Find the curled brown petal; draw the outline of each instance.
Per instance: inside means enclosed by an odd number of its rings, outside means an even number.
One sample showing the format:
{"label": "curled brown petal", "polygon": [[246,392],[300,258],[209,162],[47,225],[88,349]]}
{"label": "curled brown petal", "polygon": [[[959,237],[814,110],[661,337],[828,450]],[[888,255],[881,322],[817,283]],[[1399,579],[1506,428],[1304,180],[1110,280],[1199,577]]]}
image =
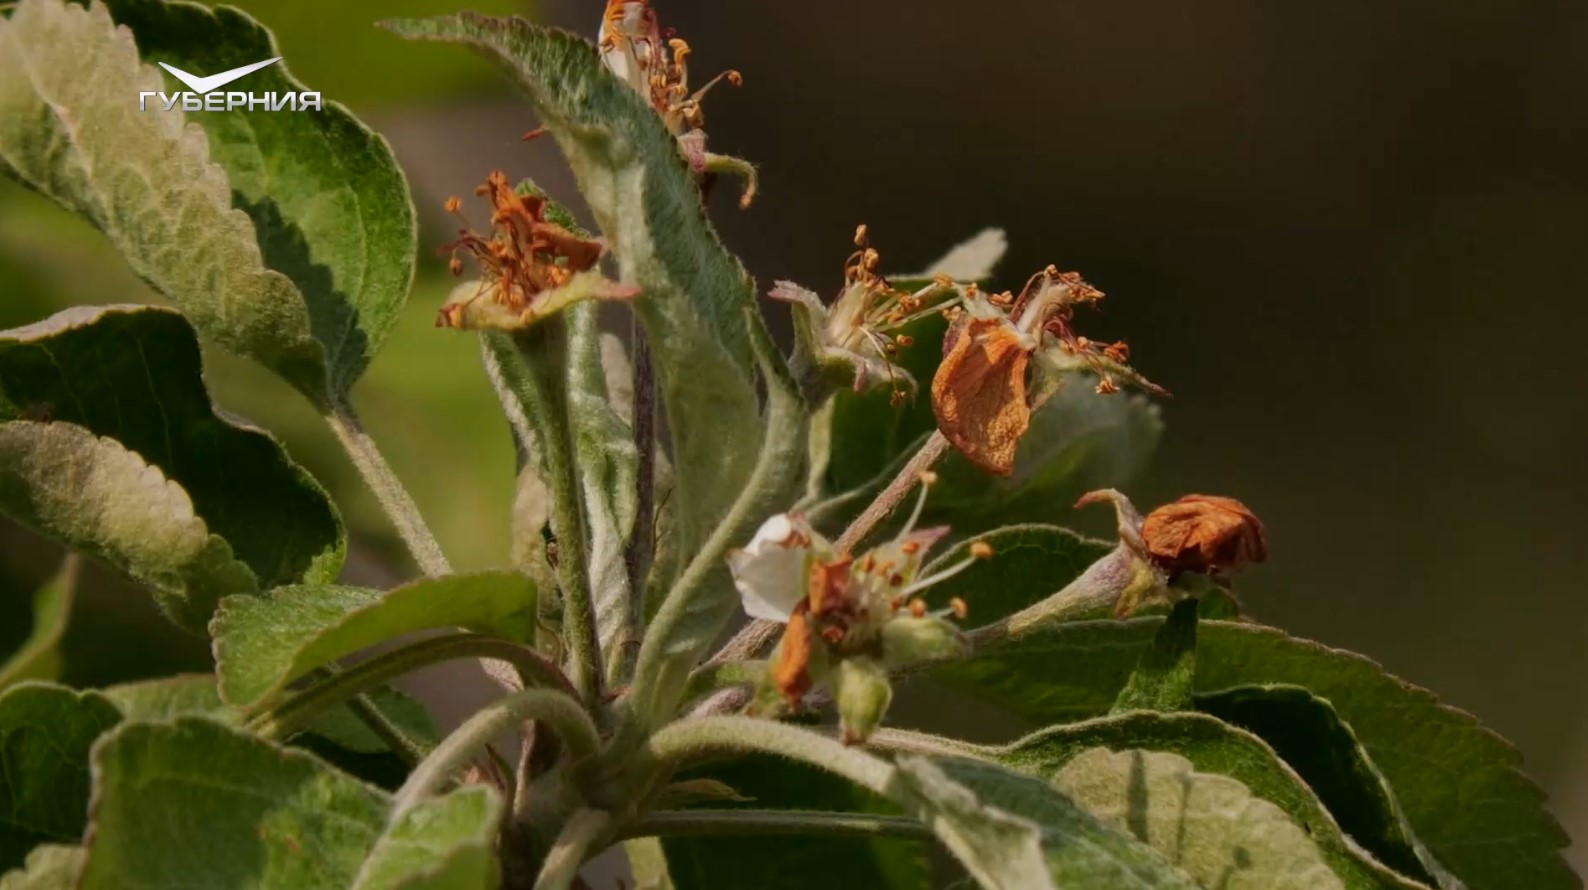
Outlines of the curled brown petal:
{"label": "curled brown petal", "polygon": [[1228,497],[1192,494],[1152,511],[1143,521],[1141,535],[1154,562],[1172,574],[1184,572],[1205,573],[1234,571],[1250,563],[1260,563],[1266,559],[1266,543],[1262,523],[1252,511],[1239,501]]}
{"label": "curled brown petal", "polygon": [[790,616],[771,668],[771,679],[790,706],[796,705],[812,687],[813,681],[808,670],[811,656],[811,631],[807,606],[802,603]]}
{"label": "curled brown petal", "polygon": [[1001,319],[970,318],[949,332],[953,340],[932,382],[933,406],[939,428],[946,438],[975,465],[993,474],[1010,475],[1018,442],[1029,426],[1030,410],[1027,403],[1025,377],[1029,354],[1018,335]]}

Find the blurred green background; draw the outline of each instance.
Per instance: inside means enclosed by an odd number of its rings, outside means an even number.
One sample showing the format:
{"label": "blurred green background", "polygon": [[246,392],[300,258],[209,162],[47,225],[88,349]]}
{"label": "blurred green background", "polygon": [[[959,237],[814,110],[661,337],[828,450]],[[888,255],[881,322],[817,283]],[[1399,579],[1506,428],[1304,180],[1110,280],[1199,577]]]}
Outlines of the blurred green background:
{"label": "blurred green background", "polygon": [[[662,1],[663,19],[693,43],[698,76],[735,66],[747,82],[707,101],[712,146],[762,164],[763,196],[742,214],[723,188],[712,203],[724,235],[763,285],[786,276],[828,294],[836,289],[854,224],[866,221],[889,269],[913,269],[986,224],[1007,227],[1012,244],[1001,286],[1051,262],[1081,271],[1110,296],[1079,328],[1093,338],[1129,338],[1138,367],[1176,393],[1163,407],[1169,428],[1153,472],[1128,489],[1145,506],[1195,490],[1241,497],[1268,523],[1271,561],[1239,580],[1245,601],[1261,620],[1368,655],[1479,717],[1518,744],[1573,836],[1588,836],[1587,601],[1578,585],[1588,567],[1588,378],[1579,344],[1588,325],[1588,3],[1349,0],[1333,3],[1003,0],[815,0],[800,4]],[[448,235],[438,205],[498,168],[574,197],[550,141],[519,143],[534,121],[484,63],[453,47],[406,44],[369,26],[376,16],[452,11],[430,0],[361,4],[260,0],[240,3],[276,30],[288,65],[302,81],[351,106],[393,141],[422,210],[424,265],[407,317],[354,395],[371,428],[462,569],[504,563],[513,456],[469,339],[430,327],[447,282],[429,249]],[[26,323],[69,303],[139,301],[148,297],[97,235],[33,196],[0,184],[0,326]],[[407,573],[386,525],[302,400],[259,370],[214,353],[207,366],[218,402],[275,430],[334,491],[358,538],[349,574],[375,584]],[[203,646],[163,627],[145,600],[98,574],[68,639],[69,680],[100,683],[160,667],[128,664],[130,651],[160,651],[171,666],[203,664]],[[0,639],[25,633],[27,595],[59,554],[10,527],[0,538]],[[540,0],[534,14],[593,35],[600,0]],[[487,12],[524,10],[522,3],[473,3]]]}

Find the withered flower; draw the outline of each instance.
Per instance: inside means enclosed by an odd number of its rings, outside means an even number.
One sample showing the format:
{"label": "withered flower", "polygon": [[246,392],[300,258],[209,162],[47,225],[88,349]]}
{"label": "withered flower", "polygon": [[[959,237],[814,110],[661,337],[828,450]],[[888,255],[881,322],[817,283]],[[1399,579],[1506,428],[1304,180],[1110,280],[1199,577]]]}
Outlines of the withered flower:
{"label": "withered flower", "polygon": [[[1085,370],[1098,376],[1097,392],[1104,395],[1116,392],[1121,380],[1162,395],[1163,391],[1127,366],[1128,348],[1123,342],[1101,345],[1075,334],[1070,326],[1075,306],[1097,302],[1103,295],[1074,272],[1061,272],[1051,266],[1031,278],[1017,297],[1007,292],[987,296],[972,287],[965,293],[944,341],[944,355],[932,382],[933,406],[941,433],[974,464],[989,473],[1010,475],[1018,444],[1028,427],[1032,410],[1056,392],[1067,374]],[[1027,370],[1033,363],[1041,373],[1036,387],[1027,386]]]}
{"label": "withered flower", "polygon": [[748,208],[754,197],[757,180],[754,166],[743,160],[705,151],[704,113],[700,102],[708,91],[723,80],[737,86],[743,82],[740,73],[731,69],[721,72],[697,90],[690,91],[687,60],[692,51],[686,42],[661,29],[656,12],[649,0],[608,0],[597,41],[605,66],[647,100],[676,139],[683,155],[698,178],[710,172],[731,172],[746,179],[740,205]]}
{"label": "withered flower", "polygon": [[766,677],[783,701],[793,707],[818,684],[828,684],[838,702],[846,742],[863,743],[883,718],[891,692],[886,681],[887,671],[910,664],[961,656],[968,652],[966,638],[948,618],[964,616],[966,605],[957,600],[946,609],[930,612],[915,595],[991,555],[987,548],[974,548],[971,556],[929,576],[919,577],[927,550],[948,531],[944,528],[914,529],[921,510],[921,502],[900,535],[856,558],[839,552],[798,515],[780,514],[768,519],[745,548],[731,553],[727,560],[748,614],[787,623]]}
{"label": "withered flower", "polygon": [[881,255],[869,245],[866,225],[858,226],[854,239],[856,249],[844,263],[844,288],[829,307],[813,292],[789,281],[779,281],[767,296],[792,304],[796,332],[801,350],[822,373],[846,380],[857,393],[881,385],[889,386],[895,405],[914,393],[917,384],[912,375],[895,363],[900,349],[907,348],[914,341],[902,330],[922,318],[958,303],[961,288],[948,278],[939,278],[914,291],[897,290],[877,271]]}
{"label": "withered flower", "polygon": [[1142,523],[1141,534],[1152,560],[1171,575],[1183,573],[1222,573],[1236,570],[1248,564],[1263,562],[1267,556],[1264,529],[1258,517],[1240,501],[1228,497],[1193,494],[1151,511]]}
{"label": "withered flower", "polygon": [[[627,299],[638,295],[638,289],[610,282],[594,270],[604,250],[600,242],[575,233],[547,219],[547,201],[539,195],[511,188],[502,172],[493,172],[475,194],[485,197],[491,206],[490,235],[476,234],[465,221],[457,240],[440,249],[452,255],[448,265],[454,275],[462,275],[460,252],[473,256],[482,274],[478,284],[454,294],[439,311],[436,326],[464,329],[499,328],[517,330],[582,299]],[[456,197],[447,199],[445,208],[461,217],[461,203]]]}

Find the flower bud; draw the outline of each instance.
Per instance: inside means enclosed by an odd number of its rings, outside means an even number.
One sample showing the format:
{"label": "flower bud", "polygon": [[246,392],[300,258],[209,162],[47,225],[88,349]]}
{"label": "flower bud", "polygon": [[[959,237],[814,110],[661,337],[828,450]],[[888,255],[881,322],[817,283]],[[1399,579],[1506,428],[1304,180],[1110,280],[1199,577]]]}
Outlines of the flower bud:
{"label": "flower bud", "polygon": [[930,615],[922,617],[897,617],[882,627],[881,634],[882,658],[889,668],[902,668],[921,663],[967,657],[970,653],[970,641],[959,628],[944,618]]}
{"label": "flower bud", "polygon": [[1250,563],[1261,563],[1266,557],[1266,544],[1263,526],[1255,514],[1239,501],[1226,497],[1192,494],[1154,510],[1142,522],[1141,535],[1151,559],[1171,575],[1183,573],[1214,573],[1234,571]]}
{"label": "flower bud", "polygon": [[842,742],[847,745],[863,744],[880,724],[891,702],[892,692],[885,667],[876,660],[868,657],[856,657],[842,660],[833,669],[831,683],[841,722]]}

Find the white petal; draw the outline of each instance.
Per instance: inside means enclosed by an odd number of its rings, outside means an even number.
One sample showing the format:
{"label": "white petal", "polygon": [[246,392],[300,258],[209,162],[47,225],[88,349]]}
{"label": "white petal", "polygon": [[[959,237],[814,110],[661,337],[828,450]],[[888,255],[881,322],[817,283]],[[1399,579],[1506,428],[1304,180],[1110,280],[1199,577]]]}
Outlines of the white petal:
{"label": "white petal", "polygon": [[767,520],[744,549],[729,553],[727,560],[746,613],[755,618],[784,622],[807,593],[807,570],[814,546],[825,544],[802,519],[779,513]]}

